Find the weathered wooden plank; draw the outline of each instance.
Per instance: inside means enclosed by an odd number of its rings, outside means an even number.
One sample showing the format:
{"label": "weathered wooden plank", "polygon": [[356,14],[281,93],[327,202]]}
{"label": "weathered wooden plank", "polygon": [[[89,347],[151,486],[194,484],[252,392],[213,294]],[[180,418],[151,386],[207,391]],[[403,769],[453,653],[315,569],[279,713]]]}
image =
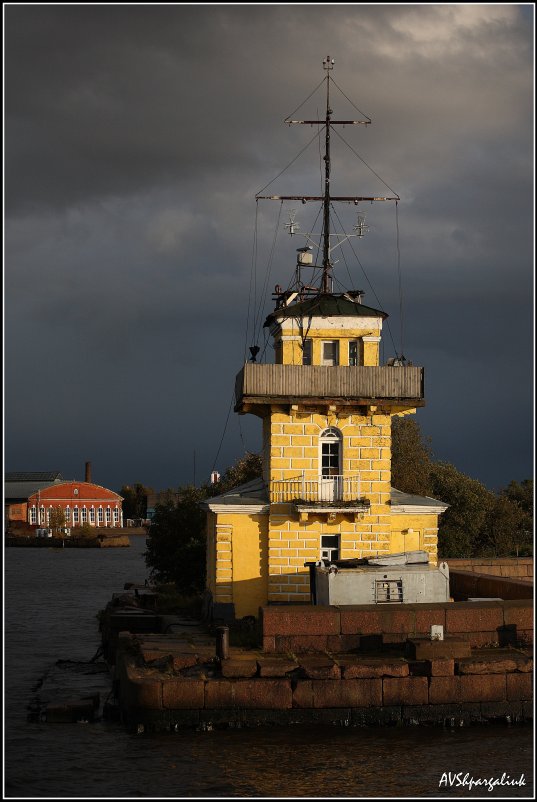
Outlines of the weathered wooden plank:
{"label": "weathered wooden plank", "polygon": [[411,366],[402,367],[382,366],[335,367],[290,365],[268,365],[247,363],[237,376],[236,383],[236,399],[238,404],[244,397],[274,397],[390,399],[423,399],[423,368]]}

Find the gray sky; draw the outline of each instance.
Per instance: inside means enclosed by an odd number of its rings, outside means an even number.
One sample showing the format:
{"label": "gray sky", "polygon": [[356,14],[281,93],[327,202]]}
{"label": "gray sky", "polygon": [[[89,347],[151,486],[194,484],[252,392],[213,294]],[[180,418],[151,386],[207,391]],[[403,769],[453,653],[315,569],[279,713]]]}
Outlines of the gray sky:
{"label": "gray sky", "polygon": [[[159,489],[209,477],[224,430],[236,375],[244,358],[252,260],[256,193],[288,165],[316,132],[282,123],[323,79],[322,60],[328,54],[337,61],[332,75],[340,88],[374,123],[339,131],[350,145],[401,198],[398,215],[404,327],[400,322],[394,205],[367,206],[368,235],[355,246],[363,268],[348,265],[353,286],[367,291],[363,302],[389,312],[390,330],[398,350],[402,327],[404,356],[426,369],[426,407],[416,415],[437,456],[493,488],[533,475],[533,5],[317,5],[5,6],[5,470],[60,470],[66,478],[83,478],[85,461],[92,461],[94,482],[113,488],[139,481]],[[285,205],[264,307],[261,292],[279,207],[267,201],[260,209],[255,311],[264,319],[275,283],[289,284],[300,239],[287,236]],[[344,194],[391,194],[334,135],[334,186]],[[260,449],[260,420],[231,413],[216,467],[222,471],[245,451]],[[271,192],[318,191],[320,179],[316,142],[270,188]],[[332,94],[334,118],[357,114],[342,94]],[[316,117],[325,109],[322,89],[303,108]],[[335,275],[347,288],[352,282],[341,261]],[[384,357],[395,353],[388,331],[384,329]],[[296,211],[306,230],[311,206]]]}

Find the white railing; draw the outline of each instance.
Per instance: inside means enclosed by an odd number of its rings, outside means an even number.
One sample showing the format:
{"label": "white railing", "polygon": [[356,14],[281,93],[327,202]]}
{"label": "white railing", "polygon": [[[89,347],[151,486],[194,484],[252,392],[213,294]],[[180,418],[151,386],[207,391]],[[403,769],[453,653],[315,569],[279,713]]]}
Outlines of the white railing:
{"label": "white railing", "polygon": [[360,500],[360,480],[358,476],[351,477],[340,475],[310,479],[303,475],[294,478],[283,480],[276,480],[271,482],[270,493],[271,503],[278,503],[293,502],[297,501],[313,503],[326,503],[339,501],[347,503]]}

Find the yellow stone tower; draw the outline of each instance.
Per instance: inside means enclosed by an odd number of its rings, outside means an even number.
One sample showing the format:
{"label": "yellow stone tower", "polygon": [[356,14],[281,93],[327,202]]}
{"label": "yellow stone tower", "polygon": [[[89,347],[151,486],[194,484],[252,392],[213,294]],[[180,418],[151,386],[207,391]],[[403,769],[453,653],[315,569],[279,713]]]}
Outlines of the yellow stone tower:
{"label": "yellow stone tower", "polygon": [[[394,416],[413,412],[424,403],[424,371],[397,357],[380,366],[380,341],[385,312],[363,304],[363,291],[332,292],[332,235],[339,245],[341,237],[330,232],[330,209],[333,201],[353,202],[399,199],[356,196],[335,199],[330,194],[330,130],[338,122],[331,119],[329,95],[331,59],[324,61],[327,82],[324,195],[317,197],[267,196],[275,200],[319,201],[322,205],[323,223],[318,265],[313,264],[312,246],[298,249],[294,284],[286,291],[276,288],[275,307],[265,321],[274,342],[275,364],[258,364],[254,356],[237,375],[235,412],[261,417],[263,430],[263,477],[208,502],[208,589],[220,612],[230,609],[237,616],[256,615],[259,605],[310,601],[308,562],[368,557],[421,548],[436,562],[438,517],[446,506],[436,500],[402,494],[391,486],[391,423]],[[320,276],[317,287],[303,280],[304,271],[310,268]]]}

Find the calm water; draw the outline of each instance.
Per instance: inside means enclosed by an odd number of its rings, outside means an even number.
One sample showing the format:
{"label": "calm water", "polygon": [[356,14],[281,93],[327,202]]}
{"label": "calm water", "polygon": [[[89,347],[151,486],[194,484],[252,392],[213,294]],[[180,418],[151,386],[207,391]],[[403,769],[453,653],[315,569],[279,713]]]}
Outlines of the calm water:
{"label": "calm water", "polygon": [[[103,722],[88,724],[50,724],[27,721],[28,705],[37,699],[45,703],[60,694],[77,695],[99,690],[104,699],[111,685],[98,663],[88,664],[100,645],[96,614],[127,581],[143,581],[147,575],[143,558],[144,538],[133,537],[130,549],[5,549],[5,711],[4,796],[8,798],[324,797],[362,798],[367,797],[533,797],[533,729],[529,726],[488,725],[453,730],[438,728],[276,728],[148,735],[129,735],[119,724]],[[467,774],[475,779],[525,776],[525,787],[487,789],[439,786],[444,772]]]}

